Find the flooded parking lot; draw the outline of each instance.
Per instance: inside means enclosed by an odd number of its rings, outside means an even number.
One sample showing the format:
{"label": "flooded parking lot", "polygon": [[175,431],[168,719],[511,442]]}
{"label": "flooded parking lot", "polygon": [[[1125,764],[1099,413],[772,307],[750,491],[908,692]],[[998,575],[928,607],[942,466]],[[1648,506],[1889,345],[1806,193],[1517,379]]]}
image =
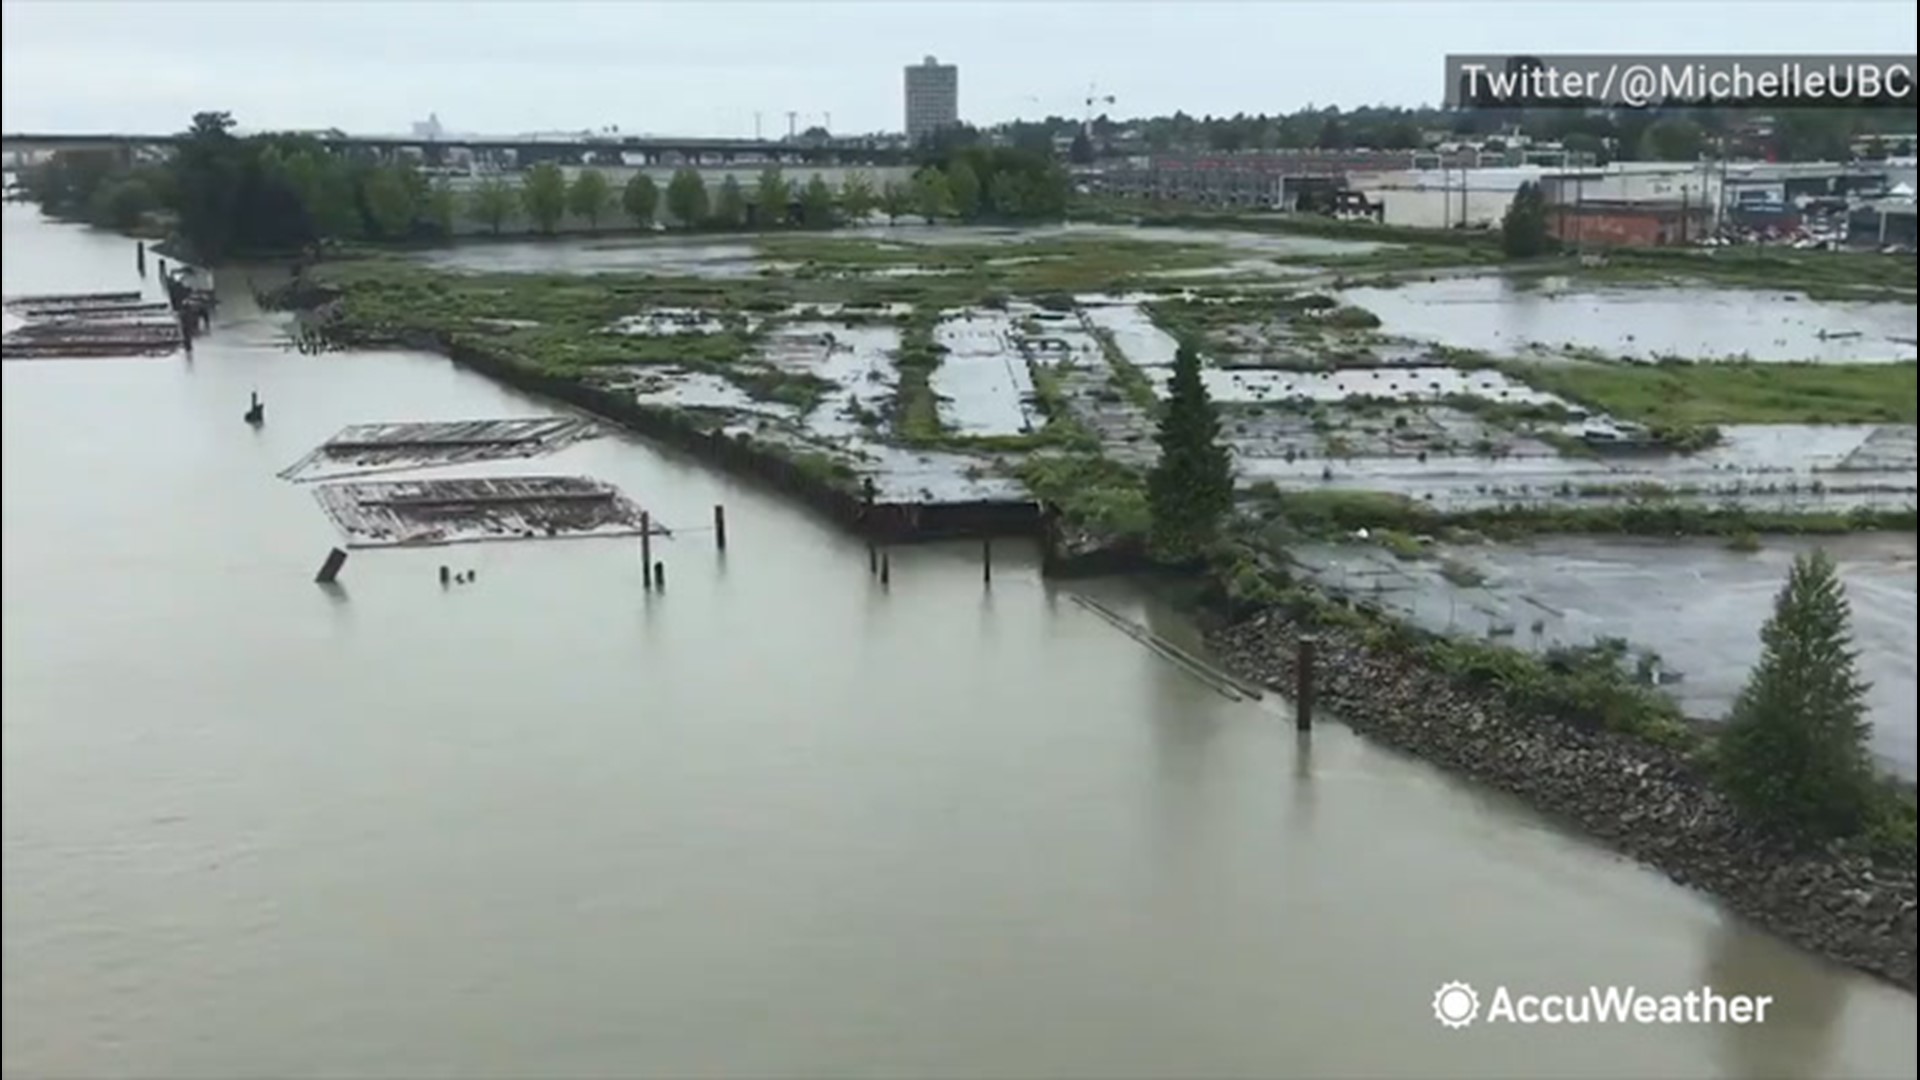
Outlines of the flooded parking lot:
{"label": "flooded parking lot", "polygon": [[1340,297],[1379,316],[1381,332],[1506,357],[1528,357],[1580,349],[1623,359],[1747,359],[1758,361],[1887,362],[1916,359],[1916,307],[1909,303],[1816,301],[1799,294],[1705,287],[1599,288],[1555,280],[1517,280],[1499,276],[1454,277],[1387,288],[1357,288],[1344,291]]}

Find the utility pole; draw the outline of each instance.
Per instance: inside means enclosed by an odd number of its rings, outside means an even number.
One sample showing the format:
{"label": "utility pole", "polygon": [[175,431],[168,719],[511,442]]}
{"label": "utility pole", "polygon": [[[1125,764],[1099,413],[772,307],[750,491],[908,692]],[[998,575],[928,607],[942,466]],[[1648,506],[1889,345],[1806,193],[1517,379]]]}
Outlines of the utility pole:
{"label": "utility pole", "polygon": [[789,122],[789,133],[788,138],[791,139],[795,137],[797,133],[797,120],[798,112],[789,110],[786,114]]}
{"label": "utility pole", "polygon": [[762,113],[756,110],[753,115],[754,123],[754,138],[757,142],[762,140]]}

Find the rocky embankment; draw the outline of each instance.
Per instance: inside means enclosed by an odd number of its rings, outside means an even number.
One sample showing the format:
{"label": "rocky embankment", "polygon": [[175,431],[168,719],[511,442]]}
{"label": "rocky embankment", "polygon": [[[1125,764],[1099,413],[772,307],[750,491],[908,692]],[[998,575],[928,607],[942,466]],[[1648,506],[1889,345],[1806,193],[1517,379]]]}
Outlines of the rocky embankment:
{"label": "rocky embankment", "polygon": [[[1731,807],[1695,768],[1674,752],[1627,736],[1517,714],[1407,657],[1367,645],[1356,631],[1315,626],[1320,645],[1317,698],[1344,722],[1369,736],[1511,793],[1689,886],[1714,895],[1737,913],[1803,947],[1914,989],[1916,974],[1916,883],[1914,869],[1848,852],[1798,850],[1741,822]],[[1213,649],[1229,668],[1244,678],[1291,691],[1298,638],[1308,630],[1277,609],[1210,634]]]}

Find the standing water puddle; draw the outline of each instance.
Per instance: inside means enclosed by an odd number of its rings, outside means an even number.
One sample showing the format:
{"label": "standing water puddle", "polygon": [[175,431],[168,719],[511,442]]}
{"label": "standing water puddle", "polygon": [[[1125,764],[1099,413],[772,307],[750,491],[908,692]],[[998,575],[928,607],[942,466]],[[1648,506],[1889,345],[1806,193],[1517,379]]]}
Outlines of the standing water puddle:
{"label": "standing water puddle", "polygon": [[1525,356],[1574,348],[1626,359],[1750,359],[1755,361],[1888,362],[1915,360],[1916,307],[1902,303],[1816,301],[1799,294],[1711,288],[1555,288],[1546,282],[1534,287],[1499,276],[1444,279],[1392,288],[1355,288],[1340,294],[1344,302],[1362,307],[1381,318],[1381,332],[1504,356]]}

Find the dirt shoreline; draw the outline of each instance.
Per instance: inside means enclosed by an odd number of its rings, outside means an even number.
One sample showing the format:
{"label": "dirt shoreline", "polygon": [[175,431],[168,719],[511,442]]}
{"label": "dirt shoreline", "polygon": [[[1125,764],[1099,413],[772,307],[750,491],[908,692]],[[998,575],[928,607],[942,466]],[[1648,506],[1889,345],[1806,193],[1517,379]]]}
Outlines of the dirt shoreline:
{"label": "dirt shoreline", "polygon": [[1360,632],[1344,627],[1308,626],[1276,607],[1208,633],[1209,645],[1231,673],[1286,693],[1292,690],[1299,638],[1310,632],[1319,639],[1318,700],[1357,732],[1509,794],[1684,885],[1709,894],[1752,922],[1813,953],[1883,978],[1913,993],[1916,987],[1916,879],[1914,869],[1842,849],[1802,850],[1744,823],[1706,777],[1679,754],[1641,739],[1521,714],[1405,657],[1366,643]]}

